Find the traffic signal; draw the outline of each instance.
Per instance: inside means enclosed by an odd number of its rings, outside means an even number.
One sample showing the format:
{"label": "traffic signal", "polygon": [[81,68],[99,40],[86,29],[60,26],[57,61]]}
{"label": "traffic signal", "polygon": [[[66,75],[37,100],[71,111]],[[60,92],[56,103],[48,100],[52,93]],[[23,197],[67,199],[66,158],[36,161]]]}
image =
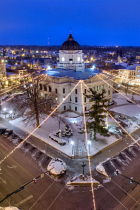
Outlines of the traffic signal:
{"label": "traffic signal", "polygon": [[130,178],[130,182],[132,185],[133,181],[133,177]]}
{"label": "traffic signal", "polygon": [[116,176],[119,175],[119,171],[117,170],[114,172]]}
{"label": "traffic signal", "polygon": [[37,183],[37,179],[33,178],[35,179],[33,179],[35,184]]}

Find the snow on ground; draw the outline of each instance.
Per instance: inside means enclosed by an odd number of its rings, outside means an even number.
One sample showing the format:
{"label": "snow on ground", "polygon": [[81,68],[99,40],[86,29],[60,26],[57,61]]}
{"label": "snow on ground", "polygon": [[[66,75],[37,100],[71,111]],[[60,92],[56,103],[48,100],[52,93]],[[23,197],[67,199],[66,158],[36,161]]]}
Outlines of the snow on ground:
{"label": "snow on ground", "polygon": [[96,171],[106,177],[109,178],[109,177],[103,165],[102,164],[98,164],[100,165],[96,166]]}
{"label": "snow on ground", "polygon": [[81,174],[79,176],[73,177],[68,183],[67,181],[67,185],[91,185],[92,182],[94,186],[99,186],[100,184],[100,182],[99,182],[93,178],[91,180],[90,176],[85,175]]}
{"label": "snow on ground", "polygon": [[140,107],[137,106],[132,104],[127,104],[129,105],[120,106],[110,109],[112,111],[118,112],[118,113],[126,115],[132,117],[140,117]]}
{"label": "snow on ground", "polygon": [[48,165],[47,170],[52,173],[52,174],[57,176],[63,174],[65,174],[67,167],[65,162],[58,158],[54,159],[52,159]]}
{"label": "snow on ground", "polygon": [[[82,144],[82,138],[85,143],[85,134],[78,134],[79,130],[76,123],[73,123],[72,130],[73,128],[74,134],[69,138],[65,138],[64,136],[64,140],[66,140],[66,145],[61,146],[56,142],[49,138],[49,134],[54,131],[58,129],[59,123],[55,118],[50,117],[38,130],[33,133],[33,135],[42,140],[53,147],[65,154],[71,157],[73,157],[72,150],[71,140],[74,140],[74,147],[77,145],[81,146],[81,150],[84,150],[86,153],[86,146],[82,147],[79,143],[80,141]],[[100,136],[98,133],[97,135],[97,140],[99,141],[91,141],[90,150],[90,156],[93,156],[100,152],[102,150],[103,150],[110,145],[113,144],[119,140],[115,138],[115,136],[106,137]],[[22,118],[18,118],[9,122],[13,124],[16,126],[30,133],[31,132],[34,130],[34,127],[30,125],[29,125],[25,127],[24,123],[22,122]],[[65,126],[65,125],[61,123],[61,130],[63,130]],[[89,134],[88,136],[88,140],[90,138]],[[79,124],[82,126],[84,126],[80,124],[82,123]]]}
{"label": "snow on ground", "polygon": [[[127,100],[127,98],[132,99],[132,95],[131,94],[127,94],[127,97],[125,93],[119,94],[121,93],[114,93],[113,95],[113,99],[117,104],[118,105],[126,104],[130,104]],[[140,102],[140,96],[138,95],[133,95],[134,100],[135,100]],[[124,95],[126,96],[123,96]]]}

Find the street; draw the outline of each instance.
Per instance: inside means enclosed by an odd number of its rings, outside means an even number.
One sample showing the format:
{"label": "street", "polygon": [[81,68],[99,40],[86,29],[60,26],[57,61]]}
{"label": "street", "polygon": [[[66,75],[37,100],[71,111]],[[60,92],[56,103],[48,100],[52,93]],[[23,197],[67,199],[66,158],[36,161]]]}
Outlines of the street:
{"label": "street", "polygon": [[[48,145],[33,136],[31,136],[28,141],[41,150],[45,150],[45,155],[33,150],[31,145],[25,143],[1,164],[0,179],[0,201],[8,194],[17,189],[40,174],[45,171],[48,164],[51,158],[49,157],[58,157],[62,159],[66,162],[68,169],[66,175],[60,179],[54,180],[51,176],[47,175],[43,178],[38,179],[36,184],[32,183],[23,190],[13,195],[1,204],[1,206],[15,205],[20,207],[23,210],[35,209],[36,210],[48,209],[53,210],[57,209],[70,210],[85,210],[83,209],[93,210],[92,196],[91,187],[71,187],[69,188],[65,187],[66,182],[70,180],[74,176],[82,173],[82,160],[76,159],[73,160],[55,150]],[[139,201],[140,196],[137,190],[133,191],[132,190],[136,185],[134,184],[130,185],[128,180],[124,180],[124,178],[120,176],[114,176],[115,168],[111,168],[110,160],[105,167],[108,173],[111,177],[113,181],[103,184],[105,188],[101,188],[95,191],[95,199],[97,207],[97,210],[111,210],[116,208],[123,209],[118,201],[109,194],[106,190],[113,194],[121,203],[122,201],[128,209],[135,205],[135,201],[127,196],[114,182],[133,195]],[[132,141],[129,136],[125,138],[117,144],[111,147],[91,159],[91,164],[93,177],[102,183],[105,178],[98,174],[95,170],[96,165],[97,165],[104,160],[115,155],[129,145]],[[125,174],[130,177],[133,176],[135,180],[140,182],[139,173],[140,168],[139,159],[139,151],[137,151],[136,156],[132,157],[130,161],[126,165],[122,164],[119,169]],[[15,147],[14,143],[1,135],[0,138],[0,161]],[[8,128],[13,129],[15,133],[22,137],[26,138],[27,133],[10,124],[7,120],[0,118],[0,123]],[[88,160],[84,159],[86,165],[85,169],[85,173],[89,174]],[[140,134],[140,129],[133,134],[133,138],[138,138]]]}

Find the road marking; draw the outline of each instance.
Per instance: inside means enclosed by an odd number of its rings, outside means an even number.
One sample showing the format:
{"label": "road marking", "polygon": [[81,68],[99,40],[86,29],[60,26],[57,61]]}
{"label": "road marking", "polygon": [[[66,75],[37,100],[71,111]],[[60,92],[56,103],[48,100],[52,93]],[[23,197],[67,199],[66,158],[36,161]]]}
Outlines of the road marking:
{"label": "road marking", "polygon": [[1,146],[7,150],[8,150],[4,145],[0,143]]}
{"label": "road marking", "polygon": [[18,167],[14,165],[12,166],[7,165],[7,167],[11,169],[14,168],[16,169]]}
{"label": "road marking", "polygon": [[[19,168],[21,168],[33,178],[35,177],[27,170],[25,168],[12,158],[10,156],[9,158],[19,166],[21,167]],[[2,151],[0,147],[0,151],[6,155],[7,155],[3,150]]]}
{"label": "road marking", "polygon": [[0,176],[0,180],[5,184],[7,184],[6,181],[7,180],[3,180]]}
{"label": "road marking", "polygon": [[33,195],[31,195],[29,196],[18,203],[15,205],[18,206],[31,199],[32,197],[33,199]]}

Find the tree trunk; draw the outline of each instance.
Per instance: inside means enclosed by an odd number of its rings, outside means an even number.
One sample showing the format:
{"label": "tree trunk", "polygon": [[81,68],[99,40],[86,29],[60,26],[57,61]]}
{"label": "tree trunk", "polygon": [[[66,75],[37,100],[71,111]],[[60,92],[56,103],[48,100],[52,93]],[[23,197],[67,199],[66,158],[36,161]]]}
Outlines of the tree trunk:
{"label": "tree trunk", "polygon": [[37,110],[36,112],[36,127],[40,126],[39,125],[39,114]]}

